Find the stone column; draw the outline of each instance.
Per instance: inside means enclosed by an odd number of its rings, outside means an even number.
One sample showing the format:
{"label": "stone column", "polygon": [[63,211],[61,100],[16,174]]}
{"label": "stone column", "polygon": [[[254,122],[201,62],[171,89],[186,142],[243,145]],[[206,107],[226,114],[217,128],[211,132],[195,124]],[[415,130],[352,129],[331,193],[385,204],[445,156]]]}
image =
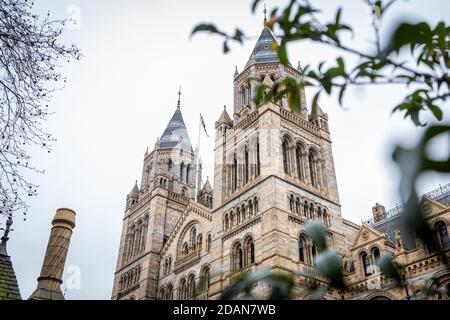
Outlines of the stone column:
{"label": "stone column", "polygon": [[75,214],[74,210],[62,208],[63,209],[58,209],[52,221],[52,227],[42,267],[38,282],[37,288],[30,297],[29,299],[38,300],[64,300],[64,297],[61,291],[62,278],[65,262],[67,255],[70,241],[75,223]]}

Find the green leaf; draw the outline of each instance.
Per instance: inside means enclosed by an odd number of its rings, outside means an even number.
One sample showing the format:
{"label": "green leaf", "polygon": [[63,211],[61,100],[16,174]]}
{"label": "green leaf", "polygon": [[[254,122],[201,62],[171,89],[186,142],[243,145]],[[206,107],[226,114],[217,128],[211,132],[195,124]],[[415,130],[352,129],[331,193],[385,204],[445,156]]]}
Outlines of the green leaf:
{"label": "green leaf", "polygon": [[242,44],[243,42],[243,38],[244,34],[241,30],[237,28],[235,31],[235,35],[232,38],[232,39],[237,41]]}
{"label": "green leaf", "polygon": [[230,50],[227,42],[226,39],[223,43],[223,53],[225,54],[229,52]]}
{"label": "green leaf", "polygon": [[261,0],[254,0],[252,4],[251,9],[252,14],[254,14],[256,11],[256,9],[260,1]]}
{"label": "green leaf", "polygon": [[278,57],[280,61],[283,65],[288,66],[288,62],[286,46],[286,42],[282,42],[280,46],[279,46],[277,51]]}
{"label": "green leaf", "polygon": [[345,285],[343,277],[343,271],[341,258],[339,256],[335,251],[331,250],[325,250],[318,255],[315,262],[318,269],[320,273],[324,275],[330,282],[330,286],[337,289],[344,289]]}
{"label": "green leaf", "polygon": [[432,112],[435,117],[438,121],[442,121],[443,117],[443,115],[442,111],[439,106],[431,104],[428,107]]}
{"label": "green leaf", "polygon": [[340,89],[338,99],[340,106],[342,106],[342,102],[345,91],[347,86],[345,85],[343,85]]}
{"label": "green leaf", "polygon": [[191,36],[199,32],[207,32],[215,34],[220,34],[218,35],[226,36],[226,34],[218,30],[216,26],[213,24],[209,24],[201,23],[194,27],[191,33]]}
{"label": "green leaf", "polygon": [[391,255],[387,253],[382,253],[379,259],[378,264],[378,265],[383,273],[397,281],[399,283],[403,282],[402,281],[402,277],[401,277],[398,264],[394,261]]}
{"label": "green leaf", "polygon": [[318,247],[319,251],[323,251],[327,249],[326,232],[326,230],[324,226],[321,222],[317,221],[313,221],[305,225],[305,229],[306,233],[310,236],[314,244]]}

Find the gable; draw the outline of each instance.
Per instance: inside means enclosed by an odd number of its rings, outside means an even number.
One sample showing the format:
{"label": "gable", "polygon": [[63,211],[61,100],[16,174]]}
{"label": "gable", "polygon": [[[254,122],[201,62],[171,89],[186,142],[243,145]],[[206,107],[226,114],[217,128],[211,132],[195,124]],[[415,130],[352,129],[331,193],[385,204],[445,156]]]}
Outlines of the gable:
{"label": "gable", "polygon": [[186,228],[194,224],[201,224],[203,230],[212,220],[210,209],[196,202],[190,201],[181,215],[167,241],[163,247],[161,251],[161,256],[163,256],[174,246],[178,245],[181,237],[185,234]]}
{"label": "gable", "polygon": [[380,232],[366,224],[363,224],[360,229],[352,246],[352,248],[358,247],[369,243],[372,242],[377,239],[384,236],[384,234]]}

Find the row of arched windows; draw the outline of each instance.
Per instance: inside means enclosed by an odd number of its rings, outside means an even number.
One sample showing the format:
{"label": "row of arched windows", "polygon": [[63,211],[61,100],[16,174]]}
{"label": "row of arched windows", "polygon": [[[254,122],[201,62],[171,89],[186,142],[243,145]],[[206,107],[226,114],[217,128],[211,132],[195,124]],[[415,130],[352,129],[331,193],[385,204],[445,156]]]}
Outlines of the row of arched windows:
{"label": "row of arched windows", "polygon": [[191,170],[192,172],[191,165],[187,164],[186,165],[183,161],[180,165],[180,172],[179,174],[180,178],[180,182],[187,184],[189,184],[191,176]]}
{"label": "row of arched windows", "polygon": [[119,286],[119,290],[121,291],[125,290],[135,284],[138,283],[140,277],[141,271],[141,266],[139,265],[128,271],[121,276]]}
{"label": "row of arched windows", "polygon": [[[196,281],[194,273],[190,273],[187,277],[182,277],[179,282],[178,291],[178,300],[194,299],[197,294],[208,290],[210,286],[210,270],[209,266],[204,266],[201,270],[200,275],[198,280]],[[170,282],[170,284],[163,286],[159,289],[159,299],[164,300],[172,300],[174,295],[173,294],[173,286]]]}
{"label": "row of arched windows", "polygon": [[380,257],[380,251],[378,247],[374,247],[368,252],[364,251],[360,253],[360,261],[364,276],[369,276],[375,273],[378,267],[378,261]]}
{"label": "row of arched windows", "polygon": [[187,238],[183,243],[181,249],[181,256],[184,256],[189,254],[190,252],[195,251],[200,248],[201,248],[202,239],[202,235],[201,234],[197,235],[197,229],[195,225],[189,229]]}
{"label": "row of arched windows", "polygon": [[314,203],[312,201],[295,194],[290,194],[288,198],[289,200],[289,208],[291,212],[304,217],[307,219],[313,219],[321,221],[326,226],[331,226],[331,218],[329,213],[327,209],[321,206],[320,204]]}
{"label": "row of arched windows", "polygon": [[240,107],[249,106],[250,106],[251,101],[252,97],[251,86],[248,82],[248,84],[244,85],[241,86],[239,90],[238,100],[238,104]]}
{"label": "row of arched windows", "polygon": [[250,235],[242,241],[238,241],[233,244],[231,252],[231,271],[235,272],[248,267],[255,263],[255,247],[253,239]]}
{"label": "row of arched windows", "polygon": [[282,141],[283,169],[285,173],[302,181],[310,183],[314,188],[319,188],[323,185],[322,176],[322,168],[318,151],[316,151],[313,147],[308,150],[299,142],[295,144],[289,136],[285,136]]}
{"label": "row of arched windows", "polygon": [[298,241],[299,257],[299,261],[305,264],[312,265],[314,265],[314,262],[318,252],[316,247],[310,239],[309,237],[304,234],[301,234]]}
{"label": "row of arched windows", "polygon": [[126,234],[126,237],[124,245],[123,256],[123,263],[126,263],[130,259],[136,255],[144,251],[145,249],[145,243],[147,238],[148,226],[148,215],[145,216],[130,225]]}
{"label": "row of arched windows", "polygon": [[226,186],[225,190],[228,195],[234,192],[248,183],[260,175],[261,168],[260,161],[260,150],[259,141],[257,138],[253,144],[247,145],[238,152],[234,152],[228,160],[225,170],[226,180]]}
{"label": "row of arched windows", "polygon": [[237,205],[233,208],[224,213],[223,218],[223,230],[226,231],[231,229],[250,219],[258,214],[259,210],[259,202],[257,196],[254,196],[249,199]]}

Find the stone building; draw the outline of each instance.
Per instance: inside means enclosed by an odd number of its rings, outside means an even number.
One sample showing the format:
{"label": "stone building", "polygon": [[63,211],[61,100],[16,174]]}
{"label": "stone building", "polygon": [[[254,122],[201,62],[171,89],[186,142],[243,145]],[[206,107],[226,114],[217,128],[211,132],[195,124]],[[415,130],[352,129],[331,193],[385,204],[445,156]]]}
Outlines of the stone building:
{"label": "stone building", "polygon": [[[265,26],[242,72],[235,71],[233,82],[234,100],[231,117],[225,107],[215,125],[214,169],[213,187],[208,180],[196,195],[196,184],[202,183],[199,177],[195,182],[197,159],[190,142],[182,115],[180,100],[172,118],[152,151],[145,153],[140,186],[136,183],[127,198],[112,295],[112,299],[217,299],[225,288],[235,280],[236,274],[249,273],[265,268],[288,273],[313,270],[315,257],[320,254],[304,230],[304,225],[311,220],[320,220],[325,225],[329,244],[342,256],[346,273],[346,279],[352,289],[344,299],[402,299],[415,293],[394,287],[392,281],[374,272],[375,262],[381,252],[390,252],[403,263],[406,279],[426,279],[426,274],[438,277],[441,287],[449,286],[450,274],[441,260],[449,255],[450,194],[447,185],[442,192],[424,196],[422,202],[441,242],[441,248],[424,248],[419,241],[404,231],[401,222],[402,212],[393,213],[378,204],[373,208],[373,220],[358,225],[342,217],[327,114],[318,107],[313,112],[307,105],[303,91],[301,110],[296,115],[289,110],[286,98],[277,103],[267,102],[256,106],[253,100],[254,89],[259,82],[271,86],[275,81],[288,77],[299,79],[301,67],[284,66],[279,60],[276,52],[277,42],[269,28]],[[324,283],[327,279],[296,276],[295,299],[309,299],[311,283]],[[338,293],[330,291],[325,294],[324,299],[342,299]]]}

